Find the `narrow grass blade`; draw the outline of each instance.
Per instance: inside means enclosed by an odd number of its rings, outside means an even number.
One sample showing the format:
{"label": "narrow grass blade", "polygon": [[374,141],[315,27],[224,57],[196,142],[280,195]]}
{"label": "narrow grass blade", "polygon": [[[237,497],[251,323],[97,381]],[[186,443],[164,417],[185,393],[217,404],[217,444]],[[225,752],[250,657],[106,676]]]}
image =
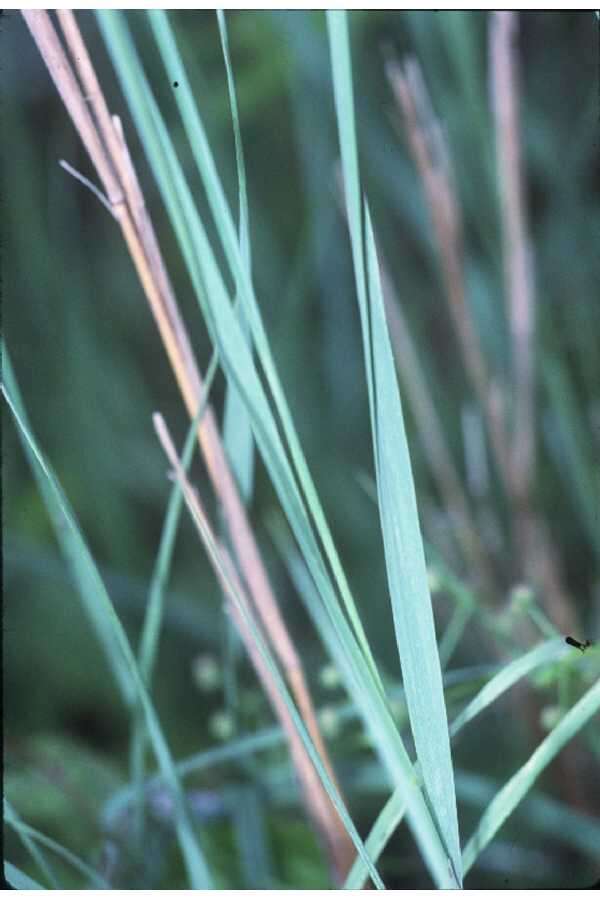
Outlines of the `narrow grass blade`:
{"label": "narrow grass blade", "polygon": [[494,837],[506,820],[531,789],[537,778],[573,736],[579,732],[600,709],[600,680],[598,680],[579,700],[540,744],[525,764],[516,772],[496,795],[485,811],[475,831],[463,850],[463,865],[465,873],[469,871],[481,853]]}
{"label": "narrow grass blade", "polygon": [[[164,608],[164,592],[169,576],[177,531],[183,505],[183,499],[179,485],[175,483],[172,487],[151,582],[138,655],[140,673],[146,687],[150,688],[162,625]],[[144,806],[143,799],[144,764],[146,741],[145,725],[143,711],[139,707],[134,716],[130,755],[132,779],[138,790],[138,801],[133,830],[137,833],[138,840],[142,840]],[[213,353],[204,381],[198,411],[189,427],[182,457],[182,465],[186,473],[190,465],[195,447],[198,427],[206,409],[210,390],[217,370],[218,356]]]}
{"label": "narrow grass blade", "polygon": [[342,11],[330,11],[327,18],[347,210],[363,336],[366,375],[369,395],[379,506],[394,621],[410,721],[430,808],[439,830],[458,885],[461,881],[461,858],[452,763],[441,671],[410,461],[394,364],[386,320],[374,238],[369,216],[366,208],[366,236],[363,227],[347,17]]}
{"label": "narrow grass blade", "polygon": [[[226,392],[223,431],[224,445],[244,501],[248,503],[252,495],[254,464],[254,449],[250,419],[244,402],[232,382],[228,382]],[[226,69],[228,90],[234,134],[239,204],[239,237],[241,254],[249,273],[251,272],[251,256],[246,176],[241,131],[232,65],[230,60],[227,29],[224,10],[217,10],[217,16],[224,60]],[[246,337],[250,337],[249,328],[241,302],[239,308],[242,327]],[[241,296],[238,287],[236,301]]]}
{"label": "narrow grass blade", "polygon": [[568,648],[562,638],[554,638],[536,647],[527,653],[507,664],[497,675],[493,677],[456,718],[449,729],[452,738],[470,721],[511,687],[519,680],[541,665],[559,660],[568,653]]}
{"label": "narrow grass blade", "polygon": [[26,836],[30,839],[46,847],[68,863],[90,881],[95,889],[110,889],[110,885],[102,877],[75,854],[56,841],[28,825],[16,814],[9,803],[5,799],[4,804],[4,821],[21,837]]}
{"label": "narrow grass blade", "polygon": [[[37,477],[44,480],[46,487],[42,494],[58,533],[68,533],[70,545],[77,548],[76,564],[83,575],[78,585],[82,592],[90,584],[94,585],[93,601],[103,619],[107,639],[121,655],[129,683],[129,695],[138,695],[144,714],[148,731],[156,757],[167,784],[172,792],[175,809],[175,826],[191,886],[198,888],[210,887],[211,879],[204,858],[190,823],[171,756],[151,700],[148,694],[126,635],[82,535],[80,528],[60,485],[33,436],[26,422],[20,415],[10,388],[3,381],[2,390],[23,439],[29,449],[28,455],[30,463]],[[5,348],[2,361],[6,366],[7,356]]]}
{"label": "narrow grass blade", "polygon": [[[60,887],[51,867],[33,839],[29,835],[25,830],[21,829],[17,832],[23,845],[43,875],[51,889],[58,890]],[[9,802],[5,799],[5,812],[7,811],[14,821],[21,823],[22,821],[20,817]]]}
{"label": "narrow grass blade", "polygon": [[125,663],[114,644],[110,625],[95,599],[98,593],[103,590],[103,585],[84,541],[76,528],[64,528],[63,523],[66,515],[72,521],[74,517],[65,497],[63,508],[57,501],[57,497],[36,458],[34,449],[26,438],[29,424],[7,349],[2,342],[2,371],[3,391],[16,419],[24,424],[17,431],[51,520],[56,537],[78,590],[93,629],[100,644],[124,701],[130,703],[133,695],[132,687]]}

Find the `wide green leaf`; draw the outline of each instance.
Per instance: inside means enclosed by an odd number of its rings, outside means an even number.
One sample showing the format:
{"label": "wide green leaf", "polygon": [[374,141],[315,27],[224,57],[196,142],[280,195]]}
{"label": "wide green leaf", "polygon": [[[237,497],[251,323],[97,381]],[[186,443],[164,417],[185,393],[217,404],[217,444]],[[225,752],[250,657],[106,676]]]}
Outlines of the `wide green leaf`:
{"label": "wide green leaf", "polygon": [[366,230],[363,226],[347,20],[344,12],[328,12],[328,23],[348,222],[351,238],[356,284],[362,327],[380,515],[395,629],[412,732],[431,811],[441,835],[458,887],[461,882],[461,864],[455,791],[442,677],[411,466],[394,363],[386,321],[375,242],[369,214],[365,208]]}

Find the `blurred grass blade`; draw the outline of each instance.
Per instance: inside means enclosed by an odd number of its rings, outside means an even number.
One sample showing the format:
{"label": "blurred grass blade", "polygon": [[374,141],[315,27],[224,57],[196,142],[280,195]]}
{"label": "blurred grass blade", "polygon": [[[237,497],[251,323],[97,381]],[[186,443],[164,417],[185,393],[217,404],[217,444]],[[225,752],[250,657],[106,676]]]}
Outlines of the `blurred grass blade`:
{"label": "blurred grass blade", "polygon": [[8,861],[4,861],[4,872],[6,880],[11,887],[17,890],[45,890],[45,888],[17,867]]}
{"label": "blurred grass blade", "polygon": [[539,776],[571,738],[577,734],[600,709],[600,678],[579,700],[560,721],[542,742],[527,761],[509,780],[497,794],[486,809],[474,833],[464,848],[463,863],[465,873],[467,873],[516,807],[527,794]]}
{"label": "blurred grass blade", "polygon": [[232,804],[233,808],[232,813],[233,825],[245,889],[266,890],[272,887],[274,880],[264,802],[258,789],[253,785],[239,787],[235,791]]}
{"label": "blurred grass blade", "polygon": [[55,534],[80,595],[89,619],[125,702],[130,703],[133,696],[132,687],[126,665],[114,643],[110,625],[96,601],[96,596],[105,589],[78,528],[64,528],[64,518],[74,521],[74,515],[65,497],[59,497],[40,466],[32,445],[27,438],[29,423],[16,380],[7,348],[2,341],[2,371],[3,391],[15,418],[20,427],[16,430],[28,460],[52,523]]}
{"label": "blurred grass blade", "polygon": [[[271,727],[256,734],[245,736],[225,744],[193,755],[177,763],[175,769],[180,778],[192,773],[200,772],[206,769],[223,763],[240,759],[263,750],[281,746],[284,740],[284,736],[281,727]],[[107,801],[102,811],[102,820],[109,828],[116,821],[125,809],[135,799],[136,787],[128,784],[118,789]],[[159,785],[162,780],[160,775],[153,774],[144,783],[145,790]]]}
{"label": "blurred grass blade", "polygon": [[509,663],[483,687],[451,724],[450,733],[452,737],[470,721],[510,688],[519,680],[544,663],[550,663],[558,660],[567,654],[568,650],[562,638],[554,638],[536,647],[527,653]]}
{"label": "blurred grass blade", "polygon": [[[461,863],[455,791],[442,677],[409,454],[394,363],[387,326],[374,238],[369,215],[366,207],[366,245],[363,228],[347,17],[343,11],[330,11],[327,15],[348,221],[351,238],[357,292],[361,318],[380,514],[394,621],[410,721],[430,808],[443,840],[458,886],[461,882]],[[365,245],[367,254],[368,291],[365,281]]]}
{"label": "blurred grass blade", "polygon": [[[10,387],[3,381],[2,390],[28,451],[29,462],[37,476],[45,482],[43,497],[58,534],[69,534],[68,545],[81,575],[78,584],[83,602],[94,603],[103,622],[103,628],[115,656],[119,653],[123,661],[123,669],[129,682],[128,696],[138,695],[145,716],[147,728],[157,761],[173,796],[176,830],[191,886],[195,888],[208,888],[211,880],[204,858],[190,823],[171,756],[151,700],[148,694],[126,635],[86,544],[74,515],[60,485],[36,442],[25,420],[21,417]],[[95,592],[85,601],[84,594],[91,584]],[[6,377],[7,352],[4,347],[3,357],[4,377]]]}
{"label": "blurred grass blade", "polygon": [[94,870],[83,861],[74,853],[36,829],[26,824],[13,809],[9,802],[4,799],[4,820],[22,839],[25,835],[30,839],[46,847],[73,867],[90,880],[95,889],[109,889],[110,885]]}
{"label": "blurred grass blade", "polygon": [[[39,870],[43,875],[51,889],[56,890],[61,889],[51,867],[35,842],[25,830],[19,829],[17,833],[24,847],[38,867]],[[8,811],[13,820],[22,824],[22,820],[8,800],[5,800],[5,813]]]}
{"label": "blurred grass blade", "polygon": [[[244,502],[249,503],[252,495],[254,466],[254,449],[251,425],[249,415],[243,400],[233,383],[228,381],[226,391],[223,431],[224,445],[238,484]],[[228,90],[234,134],[236,163],[238,183],[239,223],[239,236],[241,255],[249,273],[251,273],[251,255],[246,177],[241,131],[232,65],[230,60],[227,29],[224,10],[217,9],[217,16],[222,49],[226,69]],[[250,339],[250,332],[242,303],[237,303],[243,332]],[[239,301],[241,293],[238,286],[236,300]]]}

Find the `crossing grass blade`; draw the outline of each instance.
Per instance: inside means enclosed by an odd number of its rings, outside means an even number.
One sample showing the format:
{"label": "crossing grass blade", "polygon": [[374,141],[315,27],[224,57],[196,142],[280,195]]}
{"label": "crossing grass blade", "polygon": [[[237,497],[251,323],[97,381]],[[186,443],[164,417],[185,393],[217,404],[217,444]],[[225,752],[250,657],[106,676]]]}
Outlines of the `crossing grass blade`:
{"label": "crossing grass blade", "polygon": [[[517,682],[539,666],[559,660],[569,653],[562,639],[553,639],[542,644],[507,665],[488,682],[454,721],[449,731],[453,737],[469,722]],[[387,843],[400,823],[407,808],[401,792],[395,791],[379,814],[367,838],[366,847],[376,863]],[[358,890],[365,882],[367,874],[360,860],[356,861],[344,887]]]}
{"label": "crossing grass blade", "polygon": [[[169,457],[174,467],[174,474],[181,483],[189,510],[220,583],[225,586],[229,602],[234,608],[237,617],[241,619],[252,641],[253,648],[260,656],[280,699],[285,705],[296,730],[333,805],[360,855],[363,859],[376,886],[383,890],[384,885],[368,854],[336,786],[331,779],[298,711],[271,651],[247,604],[246,600],[230,577],[230,571],[220,551],[209,523],[199,505],[190,501],[191,488],[187,482],[180,464],[169,450]],[[166,429],[163,422],[154,423],[164,448],[166,446]]]}
{"label": "crossing grass blade", "polygon": [[[138,653],[138,662],[141,676],[146,687],[150,689],[164,614],[164,593],[169,577],[179,522],[183,505],[183,498],[178,484],[174,484],[170,494],[150,586]],[[146,732],[143,711],[138,707],[134,720],[130,752],[132,778],[138,794],[134,823],[134,830],[141,841],[144,810],[143,800],[144,762],[146,746]],[[217,368],[218,359],[217,354],[213,353],[204,381],[198,412],[189,426],[182,457],[182,466],[186,472],[191,463],[196,442],[197,430],[208,403],[208,398]]]}
{"label": "crossing grass blade", "polygon": [[[42,495],[55,528],[72,555],[76,569],[80,576],[77,585],[86,605],[95,605],[102,622],[103,633],[114,654],[119,653],[123,661],[123,676],[128,682],[126,690],[128,697],[138,697],[143,711],[151,743],[166,783],[172,792],[175,809],[174,819],[176,832],[191,886],[198,889],[210,888],[211,879],[203,854],[191,825],[171,756],[157,716],[125,633],[84,539],[74,514],[55,475],[45,458],[25,420],[20,414],[16,400],[10,386],[3,380],[2,391],[17,425],[19,433],[28,450],[28,459],[37,479],[45,484]],[[8,372],[8,354],[3,347],[4,380]],[[91,596],[83,596],[91,584],[94,590]],[[16,387],[13,375],[10,382]]]}
{"label": "crossing grass blade", "polygon": [[[43,875],[52,890],[58,890],[60,886],[52,869],[45,857],[35,842],[25,829],[19,828],[17,832],[22,844],[38,867],[39,870]],[[14,822],[20,824],[23,822],[7,799],[5,802],[5,817],[7,812]]]}
{"label": "crossing grass blade", "polygon": [[557,661],[568,654],[568,650],[562,638],[555,638],[541,644],[522,656],[508,663],[498,674],[493,677],[456,718],[451,724],[450,733],[452,738],[470,721],[519,680],[541,665]]}
{"label": "crossing grass blade", "polygon": [[410,722],[430,808],[440,834],[458,886],[461,882],[461,857],[452,762],[441,670],[410,460],[395,369],[385,315],[374,236],[367,206],[363,225],[347,19],[344,12],[330,11],[327,15],[346,203],[363,337],[380,515],[394,622]]}
{"label": "crossing grass blade", "polygon": [[4,820],[22,839],[27,838],[31,841],[38,843],[50,850],[90,880],[95,889],[109,889],[110,886],[105,879],[83,861],[74,853],[36,829],[26,824],[18,815],[9,802],[4,799]]}
{"label": "crossing grass blade", "polygon": [[382,707],[382,697],[369,689],[368,682],[357,667],[352,664],[355,657],[346,650],[351,638],[347,624],[343,622],[331,622],[320,605],[315,591],[302,560],[280,535],[278,541],[287,564],[293,581],[350,695],[359,709],[377,752],[397,789],[394,796],[406,806],[408,820],[422,855],[439,887],[447,888],[456,887],[456,881],[448,868],[448,858],[419,785],[418,776],[407,755],[400,735],[386,703]]}
{"label": "crossing grass blade", "polygon": [[465,873],[469,871],[479,856],[494,837],[515,808],[527,794],[539,776],[571,738],[579,732],[600,709],[600,678],[579,700],[559,722],[537,748],[526,763],[515,773],[496,795],[485,811],[474,833],[463,850],[463,865]]}

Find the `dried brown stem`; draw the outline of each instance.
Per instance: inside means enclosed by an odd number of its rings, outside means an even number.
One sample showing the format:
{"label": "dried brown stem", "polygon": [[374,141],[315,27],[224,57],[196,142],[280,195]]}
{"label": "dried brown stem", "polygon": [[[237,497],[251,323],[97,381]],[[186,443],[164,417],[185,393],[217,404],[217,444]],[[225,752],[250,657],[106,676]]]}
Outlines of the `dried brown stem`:
{"label": "dried brown stem", "polygon": [[509,485],[509,444],[501,406],[495,403],[485,360],[466,300],[463,260],[462,218],[450,166],[449,156],[442,130],[434,116],[422,76],[416,60],[408,60],[403,67],[397,61],[388,61],[387,73],[397,103],[402,113],[410,148],[422,182],[433,227],[440,260],[440,264],[451,316],[458,338],[466,370],[484,415],[496,464],[505,487]]}
{"label": "dried brown stem", "polygon": [[504,24],[493,40],[503,39],[505,45],[492,53],[493,60],[498,59],[498,72],[493,77],[502,87],[498,89],[503,95],[496,105],[502,107],[502,116],[510,118],[510,128],[499,140],[510,145],[502,149],[503,168],[510,169],[505,221],[507,290],[511,300],[511,333],[513,337],[513,377],[516,406],[514,441],[506,426],[502,400],[496,381],[490,379],[477,334],[466,305],[463,260],[462,220],[451,172],[448,150],[439,125],[435,119],[417,62],[409,61],[403,67],[395,61],[388,62],[388,76],[404,121],[410,148],[422,181],[433,226],[450,310],[458,337],[466,369],[483,412],[493,454],[504,489],[511,502],[515,523],[514,544],[519,565],[519,577],[529,578],[543,589],[547,605],[557,627],[565,631],[575,627],[573,611],[562,586],[557,554],[551,545],[547,531],[534,510],[530,492],[534,466],[533,367],[533,306],[526,251],[527,244],[518,147],[518,122],[515,104],[506,112],[508,78],[513,77],[511,90],[515,92],[514,67],[508,63],[510,29]]}
{"label": "dried brown stem", "polygon": [[[58,13],[64,36],[94,114],[92,119],[83,93],[46,11],[24,10],[23,15],[53,80],[98,173],[121,229],[157,325],[190,418],[195,415],[203,387],[202,381],[165,267],[119,122],[110,116],[90,59],[72,12],[63,10]],[[241,574],[240,578],[248,587],[252,603],[288,678],[296,701],[312,739],[328,769],[332,771],[298,655],[282,618],[220,438],[213,411],[208,407],[198,430],[198,439],[215,492],[222,506],[229,536]],[[300,771],[309,813],[320,831],[326,822],[328,832],[321,835],[327,847],[345,848],[334,861],[334,869],[342,878],[354,859],[353,847],[320,782],[308,781]],[[327,806],[331,811],[327,818],[320,811]]]}
{"label": "dried brown stem", "polygon": [[558,555],[545,526],[537,513],[532,495],[535,473],[535,376],[534,353],[535,301],[528,248],[529,244],[522,165],[519,117],[519,95],[518,62],[515,45],[518,22],[515,12],[500,11],[491,13],[489,35],[491,75],[491,95],[495,126],[504,259],[505,292],[507,299],[512,355],[513,425],[510,444],[508,493],[511,499],[514,525],[514,543],[520,562],[521,574],[542,586],[546,604],[558,628],[566,632],[577,626],[574,611],[563,588]]}
{"label": "dried brown stem", "polygon": [[512,343],[514,427],[511,443],[511,479],[515,496],[528,495],[533,475],[535,462],[534,399],[534,344],[535,306],[527,255],[528,238],[524,197],[519,125],[519,95],[517,57],[514,48],[517,22],[514,12],[493,12],[490,21],[490,43],[492,104],[495,118],[496,142],[504,251],[505,289],[508,304],[510,332]]}
{"label": "dried brown stem", "polygon": [[[225,545],[217,539],[197,492],[191,485],[179,459],[166,425],[161,415],[156,413],[153,418],[156,432],[172,467],[174,476],[179,483],[187,506],[204,544],[226,600],[226,609],[236,626],[264,689],[287,737],[297,773],[307,803],[311,807],[313,818],[319,822],[318,832],[327,842],[326,850],[333,867],[333,875],[336,882],[341,883],[347,873],[348,860],[346,840],[340,841],[339,836],[346,833],[337,813],[324,792],[318,775],[308,755],[290,712],[273,676],[261,653],[257,640],[248,620],[252,615],[251,606],[233,563]],[[263,631],[255,621],[255,628],[266,645]],[[328,774],[339,792],[333,773],[329,768]],[[299,709],[300,714],[304,720],[303,711]]]}

